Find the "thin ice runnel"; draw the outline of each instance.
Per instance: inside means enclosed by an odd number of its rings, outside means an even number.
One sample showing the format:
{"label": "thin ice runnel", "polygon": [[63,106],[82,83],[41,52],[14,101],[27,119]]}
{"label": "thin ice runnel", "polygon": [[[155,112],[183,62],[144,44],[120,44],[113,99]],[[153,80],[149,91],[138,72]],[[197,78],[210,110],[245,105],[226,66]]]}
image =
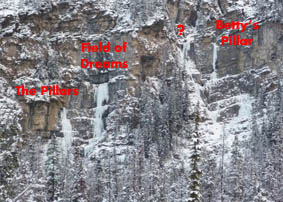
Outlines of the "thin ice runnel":
{"label": "thin ice runnel", "polygon": [[194,105],[196,106],[198,102],[203,103],[201,96],[200,87],[195,81],[194,77],[192,76],[195,74],[199,74],[199,71],[198,71],[194,62],[187,54],[190,49],[191,44],[194,39],[194,36],[192,35],[188,35],[186,38],[185,42],[183,45],[183,50],[180,50],[180,55],[179,53],[181,64],[182,65],[183,65],[189,77],[192,82],[194,89],[195,92],[193,96],[197,99],[192,99],[196,102],[191,104]]}

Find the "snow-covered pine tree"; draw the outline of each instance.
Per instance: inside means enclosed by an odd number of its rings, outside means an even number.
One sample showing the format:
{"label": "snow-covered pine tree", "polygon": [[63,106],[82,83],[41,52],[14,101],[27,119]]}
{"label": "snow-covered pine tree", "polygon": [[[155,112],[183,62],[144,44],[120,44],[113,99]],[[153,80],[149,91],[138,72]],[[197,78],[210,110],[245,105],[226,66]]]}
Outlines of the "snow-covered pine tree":
{"label": "snow-covered pine tree", "polygon": [[[272,159],[273,159],[272,163],[274,167],[274,171],[273,174],[276,180],[274,182],[272,191],[273,191],[272,197],[273,197],[275,201],[281,201],[282,199],[282,193],[283,189],[282,185],[283,179],[282,177],[283,173],[283,114],[282,116],[283,110],[283,100],[281,96],[282,92],[282,90],[280,90],[280,107],[279,111],[280,111],[277,115],[275,119],[277,123],[276,124],[276,129],[277,129],[273,134],[273,143],[271,148],[272,152]],[[282,89],[282,88],[283,87],[279,88]]]}
{"label": "snow-covered pine tree", "polygon": [[188,184],[189,185],[188,181],[188,177],[185,172],[184,164],[181,162],[177,164],[176,163],[172,163],[170,166],[170,169],[168,174],[169,179],[168,179],[170,186],[167,192],[168,194],[166,202],[169,201],[179,202],[183,202],[187,200],[189,195],[188,189],[189,190]]}
{"label": "snow-covered pine tree", "polygon": [[46,197],[47,201],[58,202],[60,201],[60,197],[62,188],[61,186],[63,181],[61,174],[59,158],[59,153],[58,146],[55,135],[52,135],[50,140],[49,143],[47,151],[47,161],[45,162],[46,168],[46,174],[47,178],[46,183]]}
{"label": "snow-covered pine tree", "polygon": [[263,188],[271,194],[269,195],[273,198],[275,195],[275,191],[277,188],[277,184],[278,180],[277,177],[279,176],[277,171],[274,165],[274,157],[272,156],[272,152],[270,148],[266,153],[265,156],[264,163],[265,165],[263,175]]}
{"label": "snow-covered pine tree", "polygon": [[235,202],[239,202],[242,201],[243,197],[243,191],[244,193],[243,186],[243,155],[241,154],[240,147],[239,143],[240,144],[239,140],[237,136],[236,135],[233,143],[232,146],[232,152],[230,165],[230,169],[227,177],[228,179],[228,186],[227,191],[231,199],[231,201]]}
{"label": "snow-covered pine tree", "polygon": [[74,174],[73,176],[74,170],[74,164],[73,153],[73,149],[68,150],[68,151],[66,156],[62,156],[62,160],[61,165],[62,165],[61,169],[63,181],[62,193],[62,197],[66,200],[71,201],[72,196],[73,192],[72,187],[73,189],[73,184]]}
{"label": "snow-covered pine tree", "polygon": [[269,200],[268,192],[264,191],[266,190],[260,189],[258,193],[254,198],[252,202],[272,202],[272,200]]}
{"label": "snow-covered pine tree", "polygon": [[89,164],[88,171],[87,179],[88,187],[88,198],[92,198],[94,202],[95,201],[99,201],[99,202],[103,201],[103,195],[100,193],[103,193],[106,188],[106,187],[103,176],[104,176],[104,172],[103,170],[104,166],[100,159],[96,158],[94,158],[92,162]]}
{"label": "snow-covered pine tree", "polygon": [[145,179],[145,175],[143,174],[145,171],[145,157],[144,148],[143,146],[142,151],[139,151],[138,158],[138,165],[137,170],[138,180],[137,178],[138,191],[137,195],[138,195],[137,201],[145,202],[146,200]]}
{"label": "snow-covered pine tree", "polygon": [[214,155],[211,155],[212,151],[208,151],[206,150],[202,152],[202,159],[204,159],[202,163],[202,168],[203,176],[201,180],[201,192],[203,196],[203,200],[209,202],[213,202],[217,197],[216,182],[217,176],[216,178],[217,172],[217,167],[216,160]]}
{"label": "snow-covered pine tree", "polygon": [[83,160],[82,160],[79,147],[77,147],[76,146],[74,155],[73,176],[73,180],[72,182],[73,186],[71,190],[72,191],[71,195],[72,193],[71,201],[74,202],[87,202],[87,184],[85,179],[86,173],[86,172],[83,166]]}
{"label": "snow-covered pine tree", "polygon": [[199,108],[199,104],[197,107],[195,119],[195,130],[192,134],[191,138],[192,142],[192,146],[191,163],[190,182],[190,189],[189,198],[188,202],[200,202],[202,201],[202,197],[200,191],[200,180],[202,173],[199,167],[201,152],[201,146],[199,129],[200,115]]}
{"label": "snow-covered pine tree", "polygon": [[119,201],[127,201],[131,202],[134,201],[135,195],[134,197],[133,184],[133,170],[135,162],[134,158],[133,157],[133,152],[132,148],[128,147],[126,149],[128,155],[125,156],[123,163],[125,165],[125,169],[120,170],[121,174],[120,177],[120,181],[125,183],[125,186],[121,187],[121,190],[119,194]]}

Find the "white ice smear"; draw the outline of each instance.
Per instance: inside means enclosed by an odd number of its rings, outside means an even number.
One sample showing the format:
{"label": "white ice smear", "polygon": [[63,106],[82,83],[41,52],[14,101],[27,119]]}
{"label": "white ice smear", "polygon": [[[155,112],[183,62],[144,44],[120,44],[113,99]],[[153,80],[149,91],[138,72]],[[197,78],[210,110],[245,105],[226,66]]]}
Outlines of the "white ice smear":
{"label": "white ice smear", "polygon": [[[200,130],[203,135],[203,137],[206,141],[207,150],[213,150],[221,147],[223,140],[223,136],[225,132],[224,140],[225,148],[230,148],[233,142],[235,135],[239,136],[239,140],[243,140],[249,136],[250,132],[250,123],[252,112],[252,107],[253,99],[247,94],[241,94],[235,95],[226,99],[224,98],[209,104],[212,104],[216,106],[211,109],[208,105],[202,98],[201,93],[205,89],[209,91],[209,94],[216,93],[214,88],[217,88],[219,82],[227,77],[217,78],[217,70],[216,66],[218,57],[219,46],[215,43],[212,44],[212,63],[213,71],[210,75],[210,80],[206,82],[205,86],[201,86],[196,79],[200,73],[197,68],[194,62],[187,54],[190,49],[190,44],[193,40],[193,34],[189,34],[183,44],[183,49],[178,49],[179,53],[179,65],[183,66],[188,76],[189,99],[191,104],[190,111],[195,111],[197,103],[199,103],[200,113],[208,118],[208,120],[200,124]],[[225,111],[234,105],[239,105],[239,113],[224,118],[224,120],[218,119],[225,114]],[[225,160],[229,162],[229,157],[227,154]],[[185,150],[182,152],[190,152]],[[183,158],[187,158],[184,154]]]}
{"label": "white ice smear", "polygon": [[67,117],[67,111],[64,107],[61,116],[62,131],[64,135],[64,138],[62,140],[62,147],[65,155],[67,156],[68,150],[71,148],[73,136],[72,138],[72,126],[70,121]]}
{"label": "white ice smear", "polygon": [[[205,135],[205,139],[209,142],[208,143],[211,147],[222,144],[223,135],[225,130],[225,147],[230,148],[233,142],[235,134],[239,137],[239,140],[244,140],[249,137],[251,131],[251,127],[250,123],[252,118],[252,105],[254,101],[248,94],[242,94],[235,96],[231,97],[229,100],[234,99],[237,101],[234,103],[240,107],[238,115],[234,117],[226,118],[223,122],[218,122],[217,119],[220,114],[221,110],[225,110],[225,108],[218,107],[225,104],[224,103],[229,101],[228,99],[216,101],[217,105],[216,109],[213,111],[209,111],[207,108],[207,113],[211,119],[211,123],[206,123],[202,125],[202,129]],[[229,154],[225,160],[229,162]],[[225,121],[225,126],[223,125]]]}

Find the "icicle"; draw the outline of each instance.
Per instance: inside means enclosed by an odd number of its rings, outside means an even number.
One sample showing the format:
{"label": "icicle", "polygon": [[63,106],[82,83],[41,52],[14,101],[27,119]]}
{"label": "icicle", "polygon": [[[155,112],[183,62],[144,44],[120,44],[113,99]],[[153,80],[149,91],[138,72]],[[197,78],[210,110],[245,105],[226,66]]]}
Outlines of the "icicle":
{"label": "icicle", "polygon": [[102,138],[103,140],[103,136],[102,136],[104,128],[103,117],[104,112],[108,109],[108,105],[105,105],[103,106],[104,101],[108,102],[109,98],[108,83],[104,83],[98,85],[96,92],[94,95],[94,99],[95,99],[97,104],[96,109],[93,125],[93,136],[92,140],[90,140],[89,144],[85,149],[85,155],[88,156],[94,152],[95,150],[95,146]]}
{"label": "icicle", "polygon": [[64,135],[62,142],[62,143],[63,150],[65,154],[66,156],[68,151],[71,147],[72,141],[72,126],[70,121],[67,117],[67,111],[64,107],[61,116],[62,131]]}
{"label": "icicle", "polygon": [[217,79],[216,66],[217,59],[217,55],[218,47],[216,43],[213,43],[213,62],[212,60],[213,71],[211,75],[211,79]]}
{"label": "icicle", "polygon": [[107,103],[109,99],[108,88],[108,83],[102,83],[104,84],[99,84],[96,95],[97,104],[95,116],[95,122],[94,133],[96,137],[101,137],[101,135],[103,131],[104,126],[102,117],[104,112],[107,110],[108,106],[103,106],[103,102],[106,101]]}

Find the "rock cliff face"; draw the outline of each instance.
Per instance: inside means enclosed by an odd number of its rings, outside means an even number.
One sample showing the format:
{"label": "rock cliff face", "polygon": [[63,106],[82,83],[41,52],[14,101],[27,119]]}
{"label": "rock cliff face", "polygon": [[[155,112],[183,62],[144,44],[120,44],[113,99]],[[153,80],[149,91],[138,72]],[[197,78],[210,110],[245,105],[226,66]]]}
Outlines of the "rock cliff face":
{"label": "rock cliff face", "polygon": [[[190,186],[192,132],[194,132],[196,113],[200,112],[199,129],[202,144],[200,165],[204,172],[200,182],[203,201],[259,201],[267,200],[279,202],[283,200],[280,188],[282,184],[281,145],[282,100],[283,36],[283,2],[279,0],[260,1],[228,0],[192,0],[102,1],[98,0],[64,1],[26,1],[0,1],[0,151],[0,201],[73,201],[107,202],[144,201],[181,202],[189,200]],[[42,85],[58,85],[63,88],[79,88],[79,95],[63,96],[35,95],[17,96],[15,87],[21,85],[39,90]],[[81,44],[86,41],[95,44],[109,41],[112,47],[127,42],[127,53],[81,53]],[[215,30],[215,24],[218,19],[228,22],[235,21],[245,22],[251,20],[259,23],[260,28],[256,31],[249,28],[242,32]],[[128,61],[128,69],[84,69],[80,67],[81,58],[87,58],[92,61]],[[221,46],[220,39],[223,34],[255,39],[251,46]],[[180,22],[186,26],[183,36],[179,36],[176,27]]]}

